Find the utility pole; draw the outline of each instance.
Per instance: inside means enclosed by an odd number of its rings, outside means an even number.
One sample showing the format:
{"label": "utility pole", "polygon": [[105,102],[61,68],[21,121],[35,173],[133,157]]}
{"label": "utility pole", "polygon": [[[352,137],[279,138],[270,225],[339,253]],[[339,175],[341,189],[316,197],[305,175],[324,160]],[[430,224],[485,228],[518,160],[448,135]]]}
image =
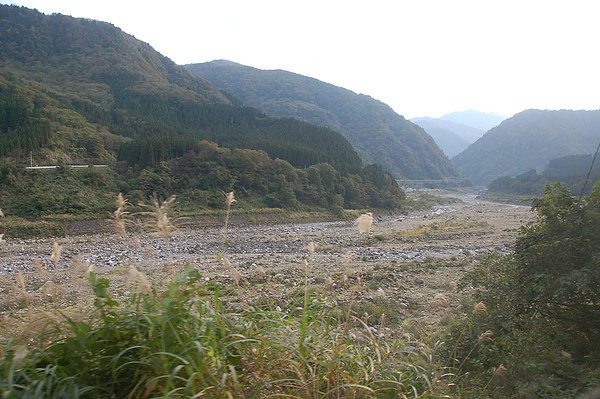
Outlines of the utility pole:
{"label": "utility pole", "polygon": [[30,166],[33,167],[33,158],[32,151],[30,151]]}

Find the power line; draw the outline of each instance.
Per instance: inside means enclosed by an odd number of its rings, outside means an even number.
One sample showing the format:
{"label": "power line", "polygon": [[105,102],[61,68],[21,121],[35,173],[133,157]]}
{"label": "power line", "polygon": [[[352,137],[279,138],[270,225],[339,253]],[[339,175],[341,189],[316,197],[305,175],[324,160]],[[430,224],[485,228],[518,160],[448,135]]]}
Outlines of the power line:
{"label": "power line", "polygon": [[596,159],[598,153],[600,149],[600,142],[599,144],[594,155],[589,169],[583,186],[579,197],[579,199],[580,201],[582,197],[586,187],[591,173]]}

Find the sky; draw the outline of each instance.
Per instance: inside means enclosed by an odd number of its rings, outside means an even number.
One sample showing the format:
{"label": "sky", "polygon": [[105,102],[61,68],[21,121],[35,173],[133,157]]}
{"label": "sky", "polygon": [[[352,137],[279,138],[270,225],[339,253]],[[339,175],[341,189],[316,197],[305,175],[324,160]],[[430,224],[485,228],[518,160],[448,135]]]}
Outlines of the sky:
{"label": "sky", "polygon": [[3,0],[4,3],[22,5],[48,14],[57,13],[109,22],[141,40],[179,64],[206,62],[217,59],[224,59],[263,69],[281,69],[312,77],[383,101],[406,118],[425,116],[438,117],[447,113],[470,109],[501,114],[508,117],[526,109],[600,109],[600,22],[600,3],[595,0],[224,0],[97,0]]}

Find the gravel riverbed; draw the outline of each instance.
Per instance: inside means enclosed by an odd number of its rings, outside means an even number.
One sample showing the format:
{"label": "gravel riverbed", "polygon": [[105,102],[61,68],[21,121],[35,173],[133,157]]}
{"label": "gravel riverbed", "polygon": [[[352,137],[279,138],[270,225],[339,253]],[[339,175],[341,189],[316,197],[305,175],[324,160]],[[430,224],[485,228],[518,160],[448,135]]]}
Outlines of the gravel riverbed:
{"label": "gravel riverbed", "polygon": [[[27,291],[35,301],[43,302],[42,289],[49,280],[57,288],[53,299],[56,306],[70,306],[82,300],[85,283],[85,270],[92,266],[98,273],[119,277],[125,282],[128,267],[133,264],[148,276],[153,285],[166,284],[170,276],[187,265],[198,268],[206,281],[218,282],[226,286],[239,285],[239,296],[247,296],[250,301],[266,297],[273,301],[287,297],[304,282],[304,259],[310,267],[309,284],[323,289],[339,302],[373,301],[383,297],[404,308],[403,317],[436,319],[432,315],[444,309],[458,306],[464,293],[457,289],[457,281],[484,255],[490,253],[509,253],[517,235],[518,228],[535,217],[529,207],[493,203],[479,200],[473,195],[458,195],[458,201],[452,205],[438,206],[430,210],[394,215],[375,215],[371,234],[367,237],[361,236],[352,221],[294,224],[229,225],[226,240],[221,227],[179,228],[169,240],[147,234],[136,234],[124,239],[110,234],[75,236],[56,239],[62,248],[60,260],[56,265],[50,261],[53,239],[7,239],[0,247],[0,311],[5,317],[14,316],[19,289],[14,277],[18,271],[25,275]],[[309,253],[306,246],[311,242],[315,242],[315,253]]]}

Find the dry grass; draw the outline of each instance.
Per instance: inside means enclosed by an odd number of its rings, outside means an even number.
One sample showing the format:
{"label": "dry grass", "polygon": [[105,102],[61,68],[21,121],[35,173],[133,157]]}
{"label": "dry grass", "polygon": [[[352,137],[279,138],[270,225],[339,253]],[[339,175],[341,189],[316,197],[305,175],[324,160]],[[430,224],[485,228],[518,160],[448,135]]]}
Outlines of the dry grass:
{"label": "dry grass", "polygon": [[122,193],[119,193],[115,201],[116,210],[113,213],[112,222],[115,233],[122,237],[127,237],[126,224],[130,223],[129,217],[129,213],[126,209],[129,205],[128,201],[123,197]]}
{"label": "dry grass", "polygon": [[368,213],[362,214],[356,219],[356,225],[359,232],[367,236],[370,234],[373,221],[373,217],[371,212],[366,212]]}
{"label": "dry grass", "polygon": [[141,203],[138,205],[149,210],[138,214],[149,218],[149,221],[146,222],[144,226],[154,234],[166,239],[170,238],[174,230],[176,229],[169,216],[172,207],[176,200],[176,196],[172,195],[162,202],[159,201],[158,197],[154,194],[149,205]]}
{"label": "dry grass", "polygon": [[232,204],[237,201],[234,196],[234,192],[232,191],[225,194],[225,204],[226,212],[224,224],[223,229],[223,234],[224,240],[227,240],[228,227],[231,208]]}
{"label": "dry grass", "polygon": [[50,260],[54,265],[56,265],[60,262],[62,250],[62,247],[58,242],[54,241],[52,245],[52,249],[51,253]]}

